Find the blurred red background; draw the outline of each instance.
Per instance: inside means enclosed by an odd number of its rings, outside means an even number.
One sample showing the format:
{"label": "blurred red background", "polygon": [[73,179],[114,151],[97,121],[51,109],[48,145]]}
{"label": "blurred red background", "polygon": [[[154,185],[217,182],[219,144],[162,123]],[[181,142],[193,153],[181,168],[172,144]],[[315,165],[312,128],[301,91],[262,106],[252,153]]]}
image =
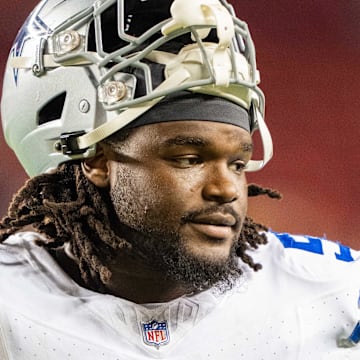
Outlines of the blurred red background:
{"label": "blurred red background", "polygon": [[[275,230],[326,237],[360,249],[360,242],[357,238],[360,231],[359,215],[360,201],[358,186],[360,157],[359,152],[360,76],[360,2],[356,0],[338,1],[332,0],[280,0],[276,1],[260,0],[232,1],[237,11],[238,16],[248,23],[256,45],[258,66],[261,73],[261,86],[267,96],[266,120],[271,129],[275,146],[274,158],[263,171],[247,175],[249,181],[278,189],[285,196],[280,202],[264,198],[250,199],[249,214]],[[37,1],[0,0],[1,46],[0,50],[1,68],[4,68],[7,55],[17,31]],[[24,182],[26,176],[0,133],[1,154],[0,159],[0,216],[4,215],[12,195]]]}

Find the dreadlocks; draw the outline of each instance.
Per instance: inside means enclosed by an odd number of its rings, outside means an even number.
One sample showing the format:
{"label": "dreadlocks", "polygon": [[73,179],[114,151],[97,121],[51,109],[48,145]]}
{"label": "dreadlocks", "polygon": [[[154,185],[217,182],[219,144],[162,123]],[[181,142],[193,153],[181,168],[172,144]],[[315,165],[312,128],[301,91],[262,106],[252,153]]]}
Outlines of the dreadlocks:
{"label": "dreadlocks", "polygon": [[[119,237],[112,229],[111,223],[114,222],[111,202],[107,191],[98,188],[87,179],[82,172],[80,163],[73,162],[60,165],[55,172],[48,174],[43,174],[28,180],[25,184],[14,196],[7,213],[0,223],[0,242],[4,241],[12,234],[26,226],[31,225],[36,230],[45,235],[48,240],[40,244],[52,252],[66,243],[70,243],[72,253],[78,259],[81,276],[85,286],[100,291],[105,291],[104,284],[111,274],[106,264],[113,259],[115,253],[114,249],[128,249],[132,246],[124,239]],[[246,217],[237,246],[236,253],[243,261],[256,271],[260,269],[262,265],[254,263],[252,259],[245,251],[250,248],[255,248],[267,242],[265,235],[259,232],[267,229],[265,226],[254,222],[251,218]],[[272,198],[279,198],[280,194],[275,191],[252,184],[248,186],[249,197],[265,193]]]}
{"label": "dreadlocks", "polygon": [[26,225],[30,225],[49,239],[42,245],[51,250],[64,245],[70,239],[71,249],[74,255],[78,259],[81,275],[84,282],[94,287],[102,289],[102,285],[109,275],[109,271],[104,265],[112,258],[113,250],[128,246],[127,242],[116,235],[110,226],[109,201],[106,192],[102,191],[86,179],[81,170],[81,165],[77,163],[62,164],[53,174],[45,174],[29,179],[14,197],[9,207],[8,214],[2,220],[0,226],[0,242],[4,241],[7,237]]}

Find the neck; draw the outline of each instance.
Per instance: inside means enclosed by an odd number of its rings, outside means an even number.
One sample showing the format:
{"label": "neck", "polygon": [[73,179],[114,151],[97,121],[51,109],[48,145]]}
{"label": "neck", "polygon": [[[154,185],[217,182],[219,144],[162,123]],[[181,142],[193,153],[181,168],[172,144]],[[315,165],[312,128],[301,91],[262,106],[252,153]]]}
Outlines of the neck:
{"label": "neck", "polygon": [[[167,302],[180,297],[191,292],[184,284],[171,280],[165,279],[164,274],[151,268],[150,266],[139,261],[129,254],[125,252],[125,254],[120,254],[113,260],[109,266],[112,275],[104,285],[106,293],[131,301],[138,304]],[[76,259],[72,258],[63,248],[53,253],[54,257],[64,271],[76,282],[81,286],[85,286],[81,278]]]}
{"label": "neck", "polygon": [[184,295],[190,292],[188,288],[183,284],[172,280],[167,280],[162,272],[152,269],[149,265],[139,261],[128,254],[121,254],[114,260],[110,266],[112,276],[105,285],[109,293],[115,296],[123,298],[139,304],[152,303],[167,302]]}

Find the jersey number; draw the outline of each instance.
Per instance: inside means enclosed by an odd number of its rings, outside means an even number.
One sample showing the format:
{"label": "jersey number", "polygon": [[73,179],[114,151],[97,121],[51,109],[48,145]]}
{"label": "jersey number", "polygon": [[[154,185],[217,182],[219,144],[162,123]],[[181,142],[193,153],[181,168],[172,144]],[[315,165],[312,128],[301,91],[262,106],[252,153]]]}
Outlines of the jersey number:
{"label": "jersey number", "polygon": [[[295,248],[310,252],[319,254],[323,255],[324,253],[323,242],[321,238],[312,237],[308,236],[301,237],[307,240],[305,241],[298,241],[290,235],[286,233],[279,234],[277,233],[276,235],[280,240],[285,248]],[[336,259],[341,261],[350,262],[354,260],[350,252],[350,248],[343,245],[339,243],[332,243],[338,247],[340,252],[334,252]]]}

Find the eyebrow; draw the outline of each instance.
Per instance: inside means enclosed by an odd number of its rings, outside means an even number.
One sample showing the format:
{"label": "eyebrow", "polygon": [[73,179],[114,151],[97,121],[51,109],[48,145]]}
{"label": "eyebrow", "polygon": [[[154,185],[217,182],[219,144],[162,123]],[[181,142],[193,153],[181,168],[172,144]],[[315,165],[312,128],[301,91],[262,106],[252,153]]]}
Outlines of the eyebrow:
{"label": "eyebrow", "polygon": [[208,141],[204,140],[203,138],[188,136],[176,136],[175,138],[171,138],[164,141],[164,145],[171,146],[175,145],[180,146],[188,145],[197,146],[203,147],[209,144]]}
{"label": "eyebrow", "polygon": [[[172,138],[165,140],[163,144],[166,146],[193,146],[204,147],[210,144],[208,141],[200,137],[184,136],[179,135],[174,138]],[[241,150],[245,152],[252,152],[254,147],[252,143],[244,142],[246,143],[241,143]]]}

